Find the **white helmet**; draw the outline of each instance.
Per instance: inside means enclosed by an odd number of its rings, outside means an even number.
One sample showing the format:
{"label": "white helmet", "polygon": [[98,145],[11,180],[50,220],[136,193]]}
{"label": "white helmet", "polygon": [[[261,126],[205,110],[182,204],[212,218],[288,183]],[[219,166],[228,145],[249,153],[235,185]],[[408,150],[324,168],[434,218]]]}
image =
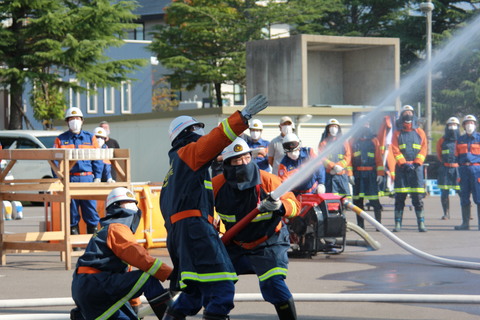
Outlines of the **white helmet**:
{"label": "white helmet", "polygon": [[288,152],[294,151],[295,149],[299,148],[300,144],[300,140],[297,135],[293,133],[288,133],[290,134],[285,135],[282,141],[282,145],[285,151]]}
{"label": "white helmet", "polygon": [[96,127],[94,130],[94,135],[97,136],[104,138],[107,138],[107,134],[105,129],[101,127]]}
{"label": "white helmet", "polygon": [[462,123],[462,124],[466,122],[467,121],[474,121],[476,124],[477,120],[476,117],[472,115],[466,115],[463,120]]}
{"label": "white helmet", "polygon": [[447,120],[446,124],[448,125],[449,124],[455,124],[460,125],[459,119],[456,117],[451,117]]}
{"label": "white helmet", "polygon": [[250,124],[249,129],[263,130],[263,123],[259,120],[257,119],[253,119]]}
{"label": "white helmet", "polygon": [[230,158],[234,157],[251,152],[251,150],[246,141],[239,137],[237,137],[231,144],[224,149],[222,153],[223,161],[224,161]]}
{"label": "white helmet", "polygon": [[169,129],[169,133],[170,141],[173,142],[178,135],[185,129],[193,125],[197,124],[201,126],[202,128],[204,127],[204,123],[199,122],[195,119],[193,117],[187,116],[180,116],[176,118],[170,123]]}
{"label": "white helmet", "polygon": [[133,201],[137,204],[138,202],[135,197],[133,193],[128,189],[124,187],[117,187],[111,191],[107,197],[106,204],[106,208],[115,203],[121,201]]}
{"label": "white helmet", "polygon": [[70,117],[78,116],[83,118],[84,117],[82,112],[80,108],[74,107],[68,108],[65,114],[65,120],[66,120]]}
{"label": "white helmet", "polygon": [[410,111],[414,112],[414,108],[410,105],[404,105],[402,108],[401,113],[403,113],[405,111]]}
{"label": "white helmet", "polygon": [[328,125],[332,125],[334,124],[340,126],[340,122],[337,120],[333,118],[331,119],[329,119],[327,123],[327,127]]}

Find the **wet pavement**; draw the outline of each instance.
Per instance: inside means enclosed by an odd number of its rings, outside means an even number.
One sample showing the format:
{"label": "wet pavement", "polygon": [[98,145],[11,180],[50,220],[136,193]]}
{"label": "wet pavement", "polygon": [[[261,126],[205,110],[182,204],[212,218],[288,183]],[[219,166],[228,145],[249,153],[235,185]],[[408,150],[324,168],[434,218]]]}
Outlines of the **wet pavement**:
{"label": "wet pavement", "polygon": [[[347,246],[344,252],[338,255],[319,254],[309,259],[291,258],[287,282],[293,294],[308,293],[335,294],[413,294],[419,297],[426,294],[451,295],[480,295],[480,271],[442,265],[415,256],[401,248],[366,222],[368,233],[382,245],[377,252],[361,246]],[[441,220],[442,212],[439,197],[430,196],[425,199],[427,233],[419,233],[416,226],[416,219],[413,211],[405,210],[403,228],[397,235],[413,247],[433,255],[454,260],[480,262],[480,236],[475,208],[471,231],[454,231],[453,227],[461,223],[458,197],[451,197],[452,216],[450,220]],[[296,304],[299,319],[337,319],[480,319],[480,305],[469,304],[366,302],[298,302]],[[70,297],[71,271],[66,271],[58,253],[39,253],[7,254],[7,266],[0,266],[0,300],[17,299]],[[230,319],[255,319],[264,320],[277,318],[273,307],[265,302],[237,302]],[[38,231],[38,222],[43,218],[43,209],[39,207],[26,207],[24,211],[25,220],[6,221],[6,232]],[[0,309],[0,319],[8,319],[8,315],[31,313],[68,313],[70,307],[39,307],[33,308],[22,308]],[[241,276],[236,286],[238,293],[260,293],[256,276]],[[393,209],[387,205],[383,213],[383,223],[390,231],[393,227]],[[156,249],[151,252],[170,263],[168,255],[164,249]],[[347,240],[361,239],[358,235],[349,230]],[[353,212],[347,212],[347,220],[354,222],[355,218]],[[393,204],[393,199],[383,197],[382,202],[388,205]],[[155,318],[149,315],[146,320]]]}

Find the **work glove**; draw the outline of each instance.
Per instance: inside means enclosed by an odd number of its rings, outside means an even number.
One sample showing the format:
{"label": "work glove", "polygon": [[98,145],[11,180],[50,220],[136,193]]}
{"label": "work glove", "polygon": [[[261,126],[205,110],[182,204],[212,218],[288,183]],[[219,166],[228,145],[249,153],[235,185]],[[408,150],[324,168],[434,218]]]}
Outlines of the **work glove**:
{"label": "work glove", "polygon": [[280,199],[275,200],[270,195],[266,198],[259,204],[258,209],[261,213],[266,212],[272,212],[279,211],[282,206],[282,203]]}
{"label": "work glove", "polygon": [[384,181],[384,177],[382,176],[377,176],[376,181],[377,181],[377,185],[380,185],[378,186],[382,185],[383,181]]}
{"label": "work glove", "polygon": [[407,171],[407,172],[412,171],[416,170],[415,169],[414,165],[409,163],[406,163],[401,166]]}
{"label": "work glove", "polygon": [[268,106],[268,101],[266,97],[260,94],[254,97],[248,101],[246,107],[242,109],[241,113],[243,117],[247,120],[251,119],[253,115],[255,115],[264,109]]}
{"label": "work glove", "polygon": [[354,176],[349,176],[348,179],[350,184],[353,186],[355,185],[355,180]]}
{"label": "work glove", "polygon": [[110,178],[108,180],[107,178],[107,183],[115,183],[116,181],[114,179]]}
{"label": "work glove", "polygon": [[319,194],[324,194],[326,190],[325,185],[321,184],[319,184],[316,189],[316,193]]}
{"label": "work glove", "polygon": [[414,169],[418,169],[416,168],[420,167],[420,164],[416,163],[413,163]]}
{"label": "work glove", "polygon": [[101,181],[101,179],[99,178],[95,178],[93,182],[96,183],[100,183]]}
{"label": "work glove", "polygon": [[339,165],[336,165],[331,169],[330,174],[335,175],[338,173],[342,172],[344,169],[343,167]]}

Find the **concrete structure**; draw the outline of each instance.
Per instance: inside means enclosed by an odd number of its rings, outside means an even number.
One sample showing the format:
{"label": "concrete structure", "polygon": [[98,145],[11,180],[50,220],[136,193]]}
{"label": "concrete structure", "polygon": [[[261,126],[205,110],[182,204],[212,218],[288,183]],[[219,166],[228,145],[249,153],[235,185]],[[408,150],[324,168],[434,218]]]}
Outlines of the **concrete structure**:
{"label": "concrete structure", "polygon": [[377,104],[379,99],[400,86],[400,44],[398,38],[379,38],[345,37],[314,35],[297,35],[286,38],[267,40],[254,41],[247,44],[247,93],[250,98],[260,92],[266,94],[273,105],[278,106],[298,106],[302,107],[313,106],[371,106]]}

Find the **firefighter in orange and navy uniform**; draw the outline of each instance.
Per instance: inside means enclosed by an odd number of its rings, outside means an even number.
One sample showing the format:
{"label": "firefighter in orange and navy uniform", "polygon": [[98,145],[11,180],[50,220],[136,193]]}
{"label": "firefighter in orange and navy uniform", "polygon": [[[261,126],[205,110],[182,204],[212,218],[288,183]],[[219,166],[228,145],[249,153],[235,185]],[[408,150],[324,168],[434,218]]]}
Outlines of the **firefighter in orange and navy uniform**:
{"label": "firefighter in orange and navy uniform", "polygon": [[457,117],[451,117],[446,121],[445,134],[438,140],[436,149],[437,153],[437,156],[441,163],[438,172],[437,183],[438,187],[441,191],[441,203],[443,211],[442,221],[450,218],[449,203],[449,193],[451,188],[457,192],[460,190],[459,179],[458,163],[456,162],[455,151],[456,142],[459,136],[459,127],[460,123]]}
{"label": "firefighter in orange and navy uniform", "polygon": [[[171,273],[172,268],[151,256],[145,248],[138,244],[134,234],[139,224],[142,215],[141,211],[137,206],[137,200],[131,191],[123,187],[119,187],[112,190],[107,197],[106,204],[106,215],[101,220],[101,228],[90,240],[83,255],[78,259],[72,282],[72,296],[78,308],[72,310],[72,319],[138,319],[128,300],[140,297],[143,293],[158,319],[162,319],[166,309],[171,302],[171,296],[168,290],[164,289],[159,281],[165,281]],[[138,268],[138,270],[131,271],[131,266]]]}
{"label": "firefighter in orange and navy uniform", "polygon": [[271,199],[268,195],[281,184],[280,178],[274,175],[259,169],[257,164],[252,159],[251,149],[242,138],[238,138],[222,152],[224,162],[223,173],[214,177],[212,181],[216,210],[228,230],[250,212],[258,206],[260,213],[242,230],[232,238],[232,242],[226,247],[237,274],[256,274],[259,279],[260,289],[264,299],[274,305],[280,320],[296,320],[296,312],[292,295],[284,281],[287,275],[288,261],[287,252],[290,248],[289,233],[281,217],[290,218],[297,216],[300,210],[300,205],[293,193],[289,192],[284,195],[278,200]]}
{"label": "firefighter in orange and navy uniform", "polygon": [[407,195],[410,193],[417,219],[418,230],[421,232],[427,232],[424,221],[424,212],[423,197],[425,192],[424,183],[424,173],[423,164],[425,160],[427,152],[427,141],[425,133],[417,124],[417,120],[414,114],[414,109],[409,105],[404,105],[396,124],[398,129],[393,133],[392,142],[392,152],[396,161],[394,189],[395,191],[395,206],[394,210],[395,224],[394,232],[399,232],[402,226],[403,212]]}
{"label": "firefighter in orange and navy uniform", "polygon": [[[351,140],[352,163],[353,177],[353,204],[364,210],[364,199],[368,200],[370,204],[374,209],[374,215],[376,220],[381,223],[381,217],[382,207],[379,201],[379,188],[383,183],[385,172],[383,164],[382,153],[378,140],[373,133],[370,128],[369,122],[366,122],[359,132]],[[357,225],[364,229],[364,219],[357,214]]]}
{"label": "firefighter in orange and navy uniform", "polygon": [[[469,230],[469,223],[471,212],[471,207],[470,194],[472,195],[473,201],[477,206],[477,215],[480,219],[480,133],[476,132],[477,120],[474,115],[468,115],[463,118],[462,124],[466,134],[460,136],[457,141],[455,154],[459,165],[460,185],[460,199],[462,215],[462,224],[458,226],[455,226],[455,230]],[[479,230],[480,228],[480,221],[479,223]]]}
{"label": "firefighter in orange and navy uniform", "polygon": [[[73,107],[67,110],[65,116],[65,120],[69,126],[69,130],[59,135],[55,140],[53,148],[78,149],[98,149],[99,147],[96,137],[92,133],[82,130],[83,120],[83,114],[79,108]],[[72,199],[70,204],[71,228],[71,234],[79,234],[78,224],[80,219],[79,207],[81,207],[83,220],[87,223],[87,233],[91,234],[95,233],[100,218],[96,210],[96,200],[84,200]],[[101,160],[80,160],[70,169],[70,182],[100,182],[103,168],[103,164]]]}
{"label": "firefighter in orange and navy uniform", "polygon": [[[325,157],[324,164],[326,171],[326,180],[325,185],[327,193],[332,193],[343,196],[346,195],[350,195],[350,190],[349,183],[353,182],[353,177],[351,169],[351,152],[349,143],[345,142],[342,146],[337,147],[332,154],[330,154]],[[335,142],[342,134],[340,123],[335,119],[329,119],[323,133],[318,147],[319,151],[319,155],[329,144],[335,144]]]}
{"label": "firefighter in orange and navy uniform", "polygon": [[203,319],[227,319],[230,311],[234,306],[233,301],[235,288],[234,283],[238,278],[224,246],[212,224],[214,211],[213,194],[209,169],[213,159],[227,146],[248,128],[248,119],[268,106],[268,101],[264,96],[258,95],[249,100],[244,110],[233,114],[207,135],[203,135],[203,124],[188,116],[177,117],[171,123],[169,129],[172,148],[169,152],[170,168],[164,180],[160,197],[160,206],[168,234],[167,245],[174,267],[170,283],[173,290],[182,292],[165,314],[165,319],[180,319],[197,314],[203,306]]}

